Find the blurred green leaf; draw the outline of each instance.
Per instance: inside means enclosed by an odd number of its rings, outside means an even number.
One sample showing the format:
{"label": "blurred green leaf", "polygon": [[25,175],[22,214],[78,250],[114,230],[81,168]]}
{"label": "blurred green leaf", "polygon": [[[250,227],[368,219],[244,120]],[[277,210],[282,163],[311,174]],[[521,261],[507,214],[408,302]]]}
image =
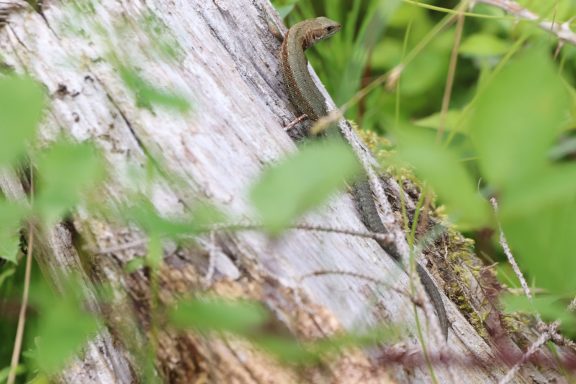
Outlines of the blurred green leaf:
{"label": "blurred green leaf", "polygon": [[184,55],[182,46],[181,46],[176,38],[170,34],[170,30],[166,25],[161,18],[156,15],[152,10],[147,10],[138,22],[139,25],[144,27],[151,44],[149,45],[153,48],[165,58],[174,61],[182,60]]}
{"label": "blurred green leaf", "polygon": [[507,287],[512,288],[521,288],[520,284],[510,264],[506,263],[496,263],[496,269],[498,281],[505,283]]}
{"label": "blurred green leaf", "polygon": [[495,35],[483,33],[469,35],[469,36],[463,40],[459,49],[459,53],[467,56],[480,57],[498,56],[503,55],[511,48],[511,44],[510,44],[504,40],[500,39]]}
{"label": "blurred green leaf", "polygon": [[61,369],[75,354],[79,352],[90,336],[95,336],[100,324],[94,316],[83,311],[78,307],[70,303],[64,302],[54,302],[48,310],[42,316],[38,332],[37,343],[37,349],[35,355],[38,364],[41,370],[50,373],[54,373]]}
{"label": "blurred green leaf", "polygon": [[335,348],[339,349],[347,347],[369,347],[381,343],[389,343],[400,342],[404,325],[395,325],[391,324],[384,326],[384,325],[371,329],[364,333],[345,333],[320,341],[320,349],[326,352],[329,352]]}
{"label": "blurred green leaf", "polygon": [[3,227],[0,233],[0,258],[4,259],[13,263],[17,263],[17,257],[19,246],[19,234],[17,229],[13,231],[7,231]]}
{"label": "blurred green leaf", "polygon": [[62,284],[64,295],[56,295],[53,290],[41,283],[31,287],[31,303],[38,309],[39,317],[37,335],[35,342],[36,346],[31,355],[40,369],[43,373],[53,374],[60,370],[75,356],[79,353],[89,338],[95,336],[101,326],[98,318],[94,313],[89,313],[83,308],[82,297],[83,290],[81,280],[63,277],[59,284]]}
{"label": "blurred green leaf", "polygon": [[553,3],[543,2],[537,2],[525,1],[519,2],[525,5],[529,9],[539,15],[550,15],[546,17],[552,17],[559,22],[563,21],[572,17],[573,17],[574,13],[575,4],[573,0],[559,0]]}
{"label": "blurred green leaf", "polygon": [[145,267],[146,265],[146,258],[142,257],[136,257],[128,261],[124,267],[124,270],[129,274],[134,272]]}
{"label": "blurred green leaf", "polygon": [[574,294],[576,290],[576,280],[573,273],[576,269],[576,257],[574,257],[574,228],[576,228],[576,204],[572,196],[571,200],[563,201],[558,201],[556,205],[521,215],[507,215],[506,207],[503,201],[501,205],[502,213],[501,221],[509,243],[517,256],[522,268],[528,272],[534,281],[536,286],[545,289],[554,294]]}
{"label": "blurred green leaf", "polygon": [[227,219],[226,215],[214,205],[208,202],[197,202],[192,209],[191,216],[193,222],[195,227],[199,230],[205,231],[209,229],[216,224],[222,223],[226,221]]}
{"label": "blurred green leaf", "polygon": [[375,47],[370,59],[371,59],[370,64],[374,69],[384,71],[389,69],[401,62],[402,56],[402,41],[395,39],[389,38],[380,40]]}
{"label": "blurred green leaf", "polygon": [[214,225],[226,221],[226,216],[214,206],[206,202],[199,202],[194,206],[190,215],[183,218],[174,219],[161,217],[152,204],[146,200],[141,200],[136,204],[124,210],[123,215],[129,220],[133,221],[148,233],[152,233],[161,237],[177,237],[183,235],[192,235],[207,231]]}
{"label": "blurred green leaf", "polygon": [[501,206],[500,213],[505,219],[536,214],[541,211],[555,206],[569,204],[572,202],[576,185],[576,167],[572,164],[563,164],[552,167],[546,168],[544,172],[534,176],[534,179],[527,180],[512,186],[502,195],[500,203]]}
{"label": "blurred green leaf", "polygon": [[147,109],[152,109],[152,105],[155,104],[175,109],[182,113],[190,111],[191,105],[189,101],[184,97],[175,93],[164,90],[157,87],[139,75],[135,70],[121,65],[120,70],[120,75],[126,86],[134,92],[138,106]]}
{"label": "blurred green leaf", "polygon": [[258,181],[253,185],[250,195],[251,200],[261,217],[264,225],[270,232],[277,233],[287,226],[299,216],[327,200],[329,196],[346,185],[346,181],[349,181],[360,172],[361,168],[355,156],[349,147],[340,140],[324,140],[313,142],[306,145],[297,153],[284,160],[275,166],[264,171]]}
{"label": "blurred green leaf", "polygon": [[294,3],[282,6],[280,6],[276,8],[281,18],[283,19],[290,14],[293,10],[295,6],[295,1]]}
{"label": "blurred green leaf", "polygon": [[419,119],[414,122],[414,125],[418,126],[423,127],[433,128],[437,130],[440,129],[441,124],[444,123],[444,131],[454,131],[458,133],[467,133],[466,131],[467,125],[461,121],[463,116],[463,112],[459,110],[448,110],[444,119],[445,119],[442,123],[442,113],[438,112],[426,117]]}
{"label": "blurred green leaf", "polygon": [[527,180],[542,171],[548,161],[548,152],[553,141],[561,129],[561,125],[568,113],[568,95],[552,63],[547,54],[538,50],[531,50],[508,65],[498,74],[479,97],[470,125],[470,133],[479,156],[481,169],[486,178],[496,187],[508,186],[520,180]]}
{"label": "blurred green leaf", "polygon": [[13,276],[16,270],[16,267],[14,266],[10,267],[3,267],[4,270],[0,273],[0,288],[3,286],[4,282],[8,280],[9,278]]}
{"label": "blurred green leaf", "polygon": [[239,334],[246,334],[263,325],[263,323],[269,318],[262,305],[256,302],[227,300],[212,298],[181,300],[170,312],[169,317],[173,325],[180,328],[191,328],[200,331],[227,331]]}
{"label": "blurred green leaf", "polygon": [[403,2],[398,7],[391,17],[389,23],[391,28],[403,29],[407,28],[411,24],[426,24],[426,27],[429,28],[433,25],[429,20],[427,12],[422,8],[413,6],[412,4],[408,4]]}
{"label": "blurred green leaf", "polygon": [[400,83],[400,89],[402,96],[406,97],[424,94],[437,87],[445,81],[449,58],[445,53],[428,49],[414,59],[403,71]]}
{"label": "blurred green leaf", "polygon": [[142,200],[135,205],[128,208],[123,211],[123,216],[129,220],[134,222],[148,233],[153,233],[162,236],[175,236],[185,234],[193,233],[195,228],[192,223],[186,221],[173,219],[173,220],[161,217],[152,204],[148,201]]}
{"label": "blurred green leaf", "polygon": [[36,133],[37,127],[41,119],[45,105],[45,98],[43,90],[40,84],[30,78],[22,77],[5,76],[0,78],[0,166],[6,165],[10,163],[23,153],[29,141],[33,139]]}
{"label": "blurred green leaf", "polygon": [[156,233],[151,233],[149,237],[148,242],[147,253],[145,258],[146,262],[146,265],[150,267],[153,271],[157,271],[162,264],[164,259],[164,253],[162,240],[160,238]]}
{"label": "blurred green leaf", "polygon": [[314,364],[319,362],[321,358],[321,352],[314,347],[315,345],[311,343],[303,343],[294,338],[271,336],[273,335],[265,335],[267,336],[255,339],[256,344],[272,355],[284,362],[295,364]]}
{"label": "blurred green leaf", "polygon": [[397,328],[391,327],[374,329],[365,334],[354,334],[348,333],[312,342],[302,342],[294,338],[277,336],[267,334],[249,338],[255,343],[284,362],[295,364],[314,364],[319,362],[322,357],[329,353],[336,352],[349,347],[353,348],[373,346],[383,342],[399,341],[399,333]]}
{"label": "blurred green leaf", "polygon": [[[5,383],[8,377],[9,373],[11,367],[9,366],[0,370],[0,383]],[[19,375],[27,371],[24,365],[18,365],[16,369],[16,375]]]}
{"label": "blurred green leaf", "polygon": [[47,375],[41,373],[37,373],[32,379],[25,384],[51,384],[53,383],[52,378],[47,376]]}
{"label": "blurred green leaf", "polygon": [[80,201],[83,192],[96,185],[104,176],[104,165],[94,146],[88,143],[76,144],[60,141],[44,152],[40,154],[36,161],[39,176],[38,189],[38,194],[34,202],[36,208],[47,222],[52,222],[60,217]]}
{"label": "blurred green leaf", "polygon": [[16,263],[17,261],[17,255],[19,250],[20,236],[21,222],[25,214],[25,209],[19,205],[14,203],[10,203],[4,200],[0,199],[0,216],[1,220],[0,225],[0,258]]}
{"label": "blurred green leaf", "polygon": [[476,189],[476,185],[459,160],[457,155],[448,149],[441,146],[434,141],[434,136],[427,132],[403,131],[399,134],[398,157],[413,166],[417,175],[429,183],[447,207],[448,211],[453,219],[463,227],[477,227],[485,225],[489,222],[490,216],[488,205]]}
{"label": "blurred green leaf", "polygon": [[576,326],[576,317],[567,311],[567,302],[559,297],[554,296],[536,297],[531,300],[524,296],[517,296],[507,295],[502,298],[505,312],[511,313],[516,312],[522,312],[532,314],[539,314],[549,321],[555,320],[559,320],[564,327],[573,328]]}

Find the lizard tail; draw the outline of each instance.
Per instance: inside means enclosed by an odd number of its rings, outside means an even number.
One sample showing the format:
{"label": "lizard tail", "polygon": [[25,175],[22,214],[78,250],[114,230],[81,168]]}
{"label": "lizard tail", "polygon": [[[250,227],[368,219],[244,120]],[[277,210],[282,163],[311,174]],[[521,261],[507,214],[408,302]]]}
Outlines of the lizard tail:
{"label": "lizard tail", "polygon": [[[354,184],[353,189],[356,204],[362,220],[367,228],[372,231],[378,233],[388,233],[378,213],[374,200],[370,186],[367,180],[360,180]],[[419,276],[420,280],[434,307],[438,317],[443,336],[447,341],[449,323],[441,295],[436,285],[424,267],[416,262],[416,270]],[[402,264],[402,257],[396,245],[377,240],[378,244],[397,262]]]}
{"label": "lizard tail", "polygon": [[416,266],[416,270],[418,274],[422,284],[431,300],[437,314],[442,332],[446,341],[448,338],[448,326],[449,324],[447,314],[443,302],[442,297],[439,291],[434,282],[427,271],[421,265],[417,263]]}

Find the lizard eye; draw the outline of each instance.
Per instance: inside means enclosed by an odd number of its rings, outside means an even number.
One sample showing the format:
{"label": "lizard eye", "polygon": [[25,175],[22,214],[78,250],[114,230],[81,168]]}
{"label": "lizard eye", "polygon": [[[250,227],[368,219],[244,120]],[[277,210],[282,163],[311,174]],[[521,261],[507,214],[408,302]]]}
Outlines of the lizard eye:
{"label": "lizard eye", "polygon": [[334,26],[329,26],[326,28],[328,32],[332,32],[334,30]]}

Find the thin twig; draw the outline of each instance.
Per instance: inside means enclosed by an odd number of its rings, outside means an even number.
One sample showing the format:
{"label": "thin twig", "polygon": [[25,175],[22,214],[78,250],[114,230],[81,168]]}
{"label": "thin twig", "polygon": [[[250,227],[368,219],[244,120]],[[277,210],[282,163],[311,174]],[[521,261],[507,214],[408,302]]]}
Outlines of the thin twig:
{"label": "thin twig", "polygon": [[[508,244],[502,227],[500,222],[498,220],[499,241],[508,260],[508,261],[512,267],[514,272],[519,280],[525,294],[527,298],[532,299],[532,295],[527,283],[514,257]],[[490,200],[495,213],[498,214],[498,204],[496,199],[493,196]]]}
{"label": "thin twig", "polygon": [[518,372],[523,365],[547,342],[551,339],[556,332],[559,325],[559,322],[556,321],[551,324],[546,331],[542,333],[538,339],[530,346],[526,352],[522,357],[507,373],[499,382],[499,384],[505,384],[509,383]]}
{"label": "thin twig", "polygon": [[558,23],[553,20],[542,20],[542,17],[530,11],[514,1],[510,0],[476,0],[476,2],[485,4],[502,9],[502,10],[521,19],[534,22],[542,29],[556,36],[559,40],[567,42],[573,45],[576,45],[576,33],[571,30],[570,25],[571,21],[567,21],[563,23]]}
{"label": "thin twig", "polygon": [[[26,254],[26,260],[24,284],[23,290],[21,307],[20,308],[16,334],[13,351],[11,359],[10,370],[8,375],[7,384],[14,384],[21,351],[25,327],[27,307],[28,306],[32,259],[33,243],[34,235],[32,222],[30,221],[28,225],[28,246]],[[34,188],[32,171],[30,171],[30,198],[32,202],[34,197],[33,188]]]}
{"label": "thin twig", "polygon": [[350,271],[336,270],[322,270],[305,274],[299,277],[297,281],[301,282],[306,279],[313,277],[317,277],[327,275],[342,275],[349,276],[369,281],[373,283],[378,285],[382,285],[391,290],[407,297],[417,306],[422,307],[422,301],[408,292],[404,290],[400,289],[389,283],[383,280],[359,273]]}
{"label": "thin twig", "polygon": [[[348,235],[358,237],[371,239],[390,244],[394,241],[394,236],[387,234],[378,233],[367,231],[325,226],[305,223],[290,226],[288,230],[298,230],[313,231]],[[232,224],[217,224],[199,231],[202,232],[207,232],[223,230],[240,231],[244,231],[259,230],[263,229],[263,225],[258,223],[236,223]],[[139,239],[134,241],[116,246],[101,249],[93,250],[94,254],[108,254],[130,249],[148,244],[148,239]]]}
{"label": "thin twig", "polygon": [[32,224],[29,224],[28,249],[27,248],[24,287],[19,315],[16,335],[11,361],[10,369],[8,377],[7,384],[14,384],[21,350],[25,326],[26,315],[28,303],[32,259],[33,237],[33,228]]}
{"label": "thin twig", "polygon": [[132,249],[138,247],[146,245],[148,243],[148,239],[139,239],[131,242],[126,243],[106,248],[102,248],[97,250],[93,250],[92,254],[93,253],[98,255],[111,254],[126,250]]}
{"label": "thin twig", "polygon": [[288,131],[298,124],[304,120],[308,118],[308,115],[304,114],[298,117],[287,125],[284,128],[285,131]]}
{"label": "thin twig", "polygon": [[378,233],[369,231],[357,230],[344,228],[332,227],[326,227],[326,226],[303,223],[301,224],[297,224],[289,228],[292,229],[304,230],[313,231],[333,233],[348,235],[358,237],[371,239],[390,244],[394,241],[394,236],[387,234]]}
{"label": "thin twig", "polygon": [[440,125],[437,134],[437,142],[440,142],[446,127],[446,117],[449,109],[453,87],[457,64],[458,62],[458,55],[462,37],[465,18],[463,10],[467,4],[467,0],[462,7],[458,7],[458,13],[456,17],[456,26],[454,43],[452,49],[446,81],[444,93],[442,101],[440,120]]}

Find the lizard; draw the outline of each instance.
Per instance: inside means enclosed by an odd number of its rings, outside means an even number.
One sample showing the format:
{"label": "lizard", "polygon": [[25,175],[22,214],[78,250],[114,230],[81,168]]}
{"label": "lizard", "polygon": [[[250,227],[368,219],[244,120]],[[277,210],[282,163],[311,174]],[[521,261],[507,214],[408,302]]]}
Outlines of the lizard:
{"label": "lizard", "polygon": [[[308,62],[305,55],[305,50],[317,43],[332,36],[342,28],[341,24],[326,17],[320,17],[302,21],[291,27],[283,39],[280,51],[280,70],[287,88],[290,100],[298,112],[314,123],[329,113],[325,97],[317,87],[308,70]],[[389,232],[386,228],[379,215],[370,185],[367,180],[361,180],[354,183],[353,188],[353,196],[362,221],[367,228],[372,232],[385,234]],[[441,295],[433,280],[424,267],[416,262],[416,271],[424,288],[429,296],[437,314],[443,336],[447,340],[449,323]],[[402,266],[401,254],[395,245],[377,240],[386,253]],[[335,127],[329,127],[328,130],[335,130]]]}

